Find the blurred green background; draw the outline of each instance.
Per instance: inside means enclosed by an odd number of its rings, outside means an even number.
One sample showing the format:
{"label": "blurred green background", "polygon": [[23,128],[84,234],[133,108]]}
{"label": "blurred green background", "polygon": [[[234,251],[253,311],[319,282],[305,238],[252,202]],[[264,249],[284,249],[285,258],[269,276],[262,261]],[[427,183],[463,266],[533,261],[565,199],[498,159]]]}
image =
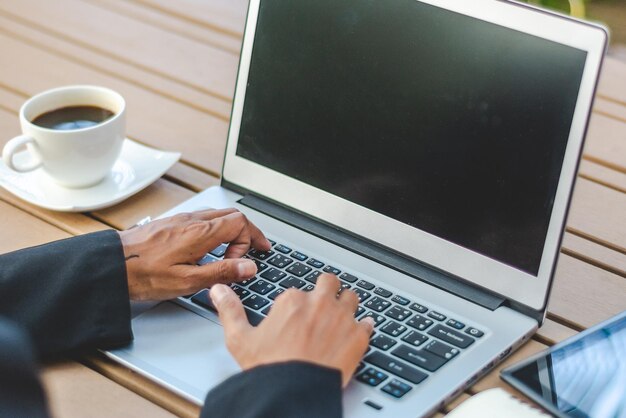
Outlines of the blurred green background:
{"label": "blurred green background", "polygon": [[553,9],[579,17],[602,23],[609,27],[611,34],[611,45],[609,50],[609,54],[626,61],[626,0],[526,0],[530,3]]}

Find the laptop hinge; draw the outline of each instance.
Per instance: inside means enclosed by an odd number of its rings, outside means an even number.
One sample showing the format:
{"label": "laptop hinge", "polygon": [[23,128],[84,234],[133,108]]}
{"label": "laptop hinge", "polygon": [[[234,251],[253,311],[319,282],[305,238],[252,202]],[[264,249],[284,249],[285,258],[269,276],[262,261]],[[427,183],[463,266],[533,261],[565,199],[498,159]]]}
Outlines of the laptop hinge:
{"label": "laptop hinge", "polygon": [[[477,287],[469,283],[407,257],[370,241],[309,216],[252,194],[247,194],[238,201],[242,204],[311,234],[393,269],[422,281],[491,310],[495,310],[506,302],[504,298]],[[233,185],[227,184],[230,189]]]}

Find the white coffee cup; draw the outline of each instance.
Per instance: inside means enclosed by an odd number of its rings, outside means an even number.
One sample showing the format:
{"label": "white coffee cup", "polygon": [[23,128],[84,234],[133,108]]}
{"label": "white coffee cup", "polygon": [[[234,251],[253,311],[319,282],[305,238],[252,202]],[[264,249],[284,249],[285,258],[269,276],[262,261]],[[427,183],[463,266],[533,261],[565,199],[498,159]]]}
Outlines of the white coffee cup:
{"label": "white coffee cup", "polygon": [[[22,105],[19,116],[23,134],[11,139],[5,146],[2,153],[3,161],[8,168],[21,173],[32,171],[41,167],[52,179],[62,186],[72,188],[88,187],[99,183],[110,171],[119,156],[125,136],[125,102],[122,96],[114,91],[103,87],[83,85],[77,85],[52,89],[35,95]],[[51,129],[36,125],[32,121],[44,113],[63,108],[74,106],[93,106],[109,110],[113,116],[95,125],[79,129],[63,130]],[[30,157],[30,162],[18,164],[13,157],[25,145]]]}

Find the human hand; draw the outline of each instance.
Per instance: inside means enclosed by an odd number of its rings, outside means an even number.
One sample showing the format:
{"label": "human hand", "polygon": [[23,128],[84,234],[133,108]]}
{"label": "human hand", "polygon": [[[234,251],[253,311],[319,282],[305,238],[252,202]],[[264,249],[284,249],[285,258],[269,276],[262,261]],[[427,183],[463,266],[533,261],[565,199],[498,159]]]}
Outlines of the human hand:
{"label": "human hand", "polygon": [[358,298],[354,292],[347,290],[336,296],[340,288],[340,281],[333,275],[323,274],[318,278],[316,288],[311,292],[289,289],[277,298],[268,316],[255,328],[249,324],[242,304],[238,297],[228,286],[218,285],[213,286],[210,292],[210,296],[224,327],[227,347],[242,369],[246,370],[260,365],[292,361],[303,361],[341,370],[343,387],[347,385],[366,349],[374,326],[373,320],[368,317],[358,323],[353,316],[358,305]]}
{"label": "human hand", "polygon": [[[126,263],[130,299],[137,300],[162,300],[192,293],[218,283],[228,283],[248,279],[256,274],[257,268],[253,261],[240,258],[252,247],[264,251],[270,250],[271,245],[258,228],[254,225],[240,212],[235,209],[225,209],[185,213],[152,222],[143,226],[120,232]],[[223,260],[201,266],[195,264],[207,253],[223,243],[230,243]]]}

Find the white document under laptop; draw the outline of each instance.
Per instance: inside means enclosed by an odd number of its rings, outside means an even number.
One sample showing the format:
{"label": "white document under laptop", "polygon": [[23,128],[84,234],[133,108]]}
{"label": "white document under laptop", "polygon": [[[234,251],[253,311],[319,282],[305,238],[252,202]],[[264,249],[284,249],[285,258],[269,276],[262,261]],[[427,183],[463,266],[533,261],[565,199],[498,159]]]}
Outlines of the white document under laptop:
{"label": "white document under laptop", "polygon": [[[206,208],[237,207],[275,243],[270,254],[250,253],[260,267],[256,278],[236,286],[252,322],[262,320],[276,298],[287,286],[310,290],[321,271],[333,272],[362,298],[357,317],[370,316],[378,322],[368,352],[343,396],[346,417],[418,417],[434,412],[484,374],[532,335],[543,320],[607,36],[602,28],[509,2],[490,0],[315,0],[250,0],[220,188],[212,187],[163,215]],[[133,318],[134,342],[128,347],[107,352],[111,357],[200,405],[209,389],[240,370],[224,346],[223,332],[216,314],[206,307],[206,293],[159,304]],[[201,262],[219,259],[219,248]]]}

